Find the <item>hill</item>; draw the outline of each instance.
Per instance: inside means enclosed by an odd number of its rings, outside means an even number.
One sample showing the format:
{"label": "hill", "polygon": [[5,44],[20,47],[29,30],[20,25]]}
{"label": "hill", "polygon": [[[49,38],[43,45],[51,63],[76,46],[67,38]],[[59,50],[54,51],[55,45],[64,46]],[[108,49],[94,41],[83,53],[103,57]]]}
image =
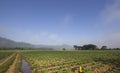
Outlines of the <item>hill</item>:
{"label": "hill", "polygon": [[6,38],[0,37],[0,48],[13,48],[18,47],[31,48],[47,48],[60,49],[64,48],[71,49],[72,49],[72,46],[64,44],[62,45],[40,45],[42,44],[38,45],[34,45],[29,43],[21,42],[17,42]]}

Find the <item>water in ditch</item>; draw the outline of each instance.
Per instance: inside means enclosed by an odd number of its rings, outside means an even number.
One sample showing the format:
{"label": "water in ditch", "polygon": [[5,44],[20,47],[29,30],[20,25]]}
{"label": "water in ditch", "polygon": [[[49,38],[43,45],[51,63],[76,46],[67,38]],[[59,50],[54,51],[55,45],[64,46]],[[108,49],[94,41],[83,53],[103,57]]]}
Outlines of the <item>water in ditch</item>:
{"label": "water in ditch", "polygon": [[29,65],[24,58],[23,60],[22,58],[22,73],[32,73],[32,72]]}

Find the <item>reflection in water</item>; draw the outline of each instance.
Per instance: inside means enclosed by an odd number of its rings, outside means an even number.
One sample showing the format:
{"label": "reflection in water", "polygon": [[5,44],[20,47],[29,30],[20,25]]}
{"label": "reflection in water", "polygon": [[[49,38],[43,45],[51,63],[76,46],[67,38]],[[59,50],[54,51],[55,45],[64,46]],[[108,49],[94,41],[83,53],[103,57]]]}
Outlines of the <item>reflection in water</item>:
{"label": "reflection in water", "polygon": [[22,60],[22,72],[25,73],[32,73],[32,72],[29,65],[28,64],[23,58]]}

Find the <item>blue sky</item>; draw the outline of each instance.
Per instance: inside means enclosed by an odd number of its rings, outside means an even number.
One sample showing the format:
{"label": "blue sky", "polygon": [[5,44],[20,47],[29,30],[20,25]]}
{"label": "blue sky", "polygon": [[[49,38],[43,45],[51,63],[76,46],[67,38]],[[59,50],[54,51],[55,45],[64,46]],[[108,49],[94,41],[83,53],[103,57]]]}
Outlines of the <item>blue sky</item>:
{"label": "blue sky", "polygon": [[16,41],[32,43],[33,44],[39,44],[56,45],[67,44],[71,45],[75,44],[80,45],[92,43],[98,45],[98,46],[105,45],[109,46],[110,47],[120,47],[118,43],[120,43],[120,28],[119,30],[120,24],[120,1],[118,0],[0,0],[0,36],[8,38]]}

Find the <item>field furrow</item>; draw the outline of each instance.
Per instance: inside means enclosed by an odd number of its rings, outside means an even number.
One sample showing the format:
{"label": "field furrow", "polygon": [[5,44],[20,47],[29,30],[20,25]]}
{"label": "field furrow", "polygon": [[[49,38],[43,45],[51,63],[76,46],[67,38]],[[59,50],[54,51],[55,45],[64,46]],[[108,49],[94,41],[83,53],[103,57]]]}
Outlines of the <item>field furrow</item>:
{"label": "field furrow", "polygon": [[13,63],[9,68],[6,73],[13,73],[14,72],[16,63],[17,63],[19,54],[17,54],[15,59]]}

